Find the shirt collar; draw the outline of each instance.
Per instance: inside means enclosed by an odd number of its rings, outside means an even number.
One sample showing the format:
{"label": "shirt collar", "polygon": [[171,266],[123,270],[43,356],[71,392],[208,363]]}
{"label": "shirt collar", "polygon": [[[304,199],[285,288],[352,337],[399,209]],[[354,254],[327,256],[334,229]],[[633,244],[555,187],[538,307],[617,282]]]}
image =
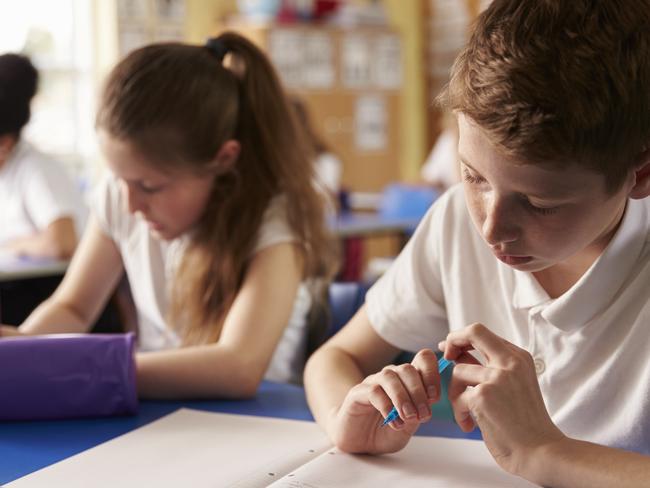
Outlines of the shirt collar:
{"label": "shirt collar", "polygon": [[514,285],[512,301],[514,308],[519,309],[525,309],[540,305],[551,300],[549,296],[539,283],[532,273],[515,270],[511,268],[503,263],[499,262],[499,265],[511,272],[514,276]]}
{"label": "shirt collar", "polygon": [[15,165],[18,160],[23,158],[25,153],[29,148],[29,144],[21,138],[19,138],[12,149],[5,162],[0,168],[0,172],[7,172],[9,167]]}
{"label": "shirt collar", "polygon": [[552,300],[531,273],[513,270],[515,277],[514,281],[513,304],[516,308],[528,308],[548,302],[547,306],[542,310],[542,317],[560,329],[567,331],[575,330],[587,323],[609,306],[632,271],[640,255],[648,233],[647,224],[648,219],[646,207],[642,200],[629,200],[621,225],[612,239],[601,255],[572,287],[557,299]]}

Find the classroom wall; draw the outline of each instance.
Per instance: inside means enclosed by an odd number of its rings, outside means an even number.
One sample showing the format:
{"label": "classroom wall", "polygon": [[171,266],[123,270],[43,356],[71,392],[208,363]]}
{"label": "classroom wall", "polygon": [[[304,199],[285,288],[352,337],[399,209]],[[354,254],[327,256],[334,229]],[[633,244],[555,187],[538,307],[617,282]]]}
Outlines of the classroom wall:
{"label": "classroom wall", "polygon": [[401,32],[403,47],[403,58],[404,86],[400,114],[401,139],[399,164],[401,178],[408,181],[418,179],[420,168],[428,153],[427,118],[427,113],[429,102],[426,95],[425,75],[426,71],[424,38],[425,12],[424,0],[383,0],[391,25]]}
{"label": "classroom wall", "polygon": [[[394,163],[399,166],[400,178],[406,180],[416,180],[421,166],[428,152],[427,116],[428,104],[425,85],[424,36],[424,0],[382,0],[391,26],[400,32],[403,44],[404,60],[403,70],[404,76],[404,87],[400,110],[400,146],[398,160]],[[236,0],[187,0],[187,39],[191,42],[204,42],[207,33],[212,32],[217,20],[237,11]]]}
{"label": "classroom wall", "polygon": [[237,11],[237,7],[236,0],[186,0],[187,14],[187,19],[186,30],[188,42],[197,43],[204,43],[208,34],[214,31],[214,27],[218,20]]}

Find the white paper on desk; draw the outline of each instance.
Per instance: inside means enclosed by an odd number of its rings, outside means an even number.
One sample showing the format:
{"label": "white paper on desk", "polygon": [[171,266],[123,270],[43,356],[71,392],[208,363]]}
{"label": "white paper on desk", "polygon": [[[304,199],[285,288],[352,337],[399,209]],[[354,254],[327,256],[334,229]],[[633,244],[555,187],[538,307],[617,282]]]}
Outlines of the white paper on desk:
{"label": "white paper on desk", "polygon": [[19,260],[15,253],[12,252],[7,249],[0,248],[0,266],[14,266]]}
{"label": "white paper on desk", "polygon": [[187,487],[198,488],[234,487],[241,488],[265,487],[274,481],[331,447],[326,437],[314,422],[224,414],[182,409],[152,423],[8,484],[12,488],[88,488],[142,487],[171,488]]}
{"label": "white paper on desk", "polygon": [[520,478],[509,475],[498,466],[489,453],[483,442],[460,439],[450,439],[434,437],[413,437],[405,449],[397,453],[380,456],[350,455],[333,448],[271,485],[272,488],[337,488],[341,487],[368,488],[384,487],[415,488],[477,488],[523,488],[536,486]]}

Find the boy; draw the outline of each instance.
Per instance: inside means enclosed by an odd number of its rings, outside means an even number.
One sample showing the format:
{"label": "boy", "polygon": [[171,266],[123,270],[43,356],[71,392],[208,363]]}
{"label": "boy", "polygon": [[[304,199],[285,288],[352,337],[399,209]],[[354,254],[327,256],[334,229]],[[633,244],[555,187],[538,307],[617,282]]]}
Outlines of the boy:
{"label": "boy", "polygon": [[[385,453],[401,449],[420,424],[430,419],[430,405],[439,400],[440,382],[433,348],[437,345],[448,359],[456,360],[448,393],[458,425],[466,432],[478,425],[491,454],[505,470],[546,486],[650,486],[650,205],[650,13],[650,1],[495,0],[478,20],[469,43],[455,63],[450,83],[440,99],[459,116],[459,158],[464,182],[437,201],[389,272],[369,292],[365,304],[348,325],[311,357],[304,376],[308,399],[316,418],[339,448],[351,452]],[[410,365],[386,366],[401,349],[419,351]],[[401,417],[388,428],[378,426],[395,404]]]}

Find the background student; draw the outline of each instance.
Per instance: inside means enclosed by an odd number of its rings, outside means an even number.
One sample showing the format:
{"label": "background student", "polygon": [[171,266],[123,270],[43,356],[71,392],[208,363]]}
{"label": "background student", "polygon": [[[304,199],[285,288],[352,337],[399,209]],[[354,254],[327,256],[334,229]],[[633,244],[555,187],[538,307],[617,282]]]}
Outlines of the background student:
{"label": "background student", "polygon": [[304,280],[328,274],[330,243],[324,230],[322,204],[312,185],[312,168],[281,86],[268,60],[252,43],[235,34],[225,33],[203,47],[172,43],[153,45],[134,51],[114,68],[105,86],[97,118],[99,141],[112,175],[99,187],[92,219],[60,288],[20,326],[20,333],[33,334],[87,331],[125,269],[130,283],[138,315],[139,352],[136,359],[139,395],[150,398],[210,397],[246,397],[254,394],[261,379],[290,380],[299,375],[305,355],[306,330],[305,317],[312,302]]}
{"label": "background student", "polygon": [[457,183],[461,180],[460,176],[457,147],[458,147],[458,127],[456,117],[453,113],[444,112],[442,118],[442,130],[421,169],[420,176],[426,183],[432,186],[441,193],[442,193]]}
{"label": "background student", "polygon": [[293,95],[290,100],[300,126],[302,130],[307,143],[312,150],[312,156],[315,169],[317,187],[328,199],[331,203],[332,211],[336,211],[339,194],[341,190],[341,179],[343,168],[341,160],[335,155],[317,132],[314,127],[307,109],[304,102],[297,96]]}
{"label": "background student", "polygon": [[[402,449],[420,424],[430,419],[430,405],[440,398],[440,380],[433,348],[439,347],[447,358],[456,361],[448,391],[457,424],[466,432],[478,425],[489,451],[505,470],[548,487],[650,487],[650,176],[650,2],[495,0],[479,18],[468,45],[458,58],[443,100],[459,117],[459,150],[464,185],[454,187],[436,202],[395,264],[367,294],[366,303],[346,327],[311,357],[304,374],[308,398],[315,417],[338,447],[351,452],[385,453]],[[410,365],[388,365],[401,350],[419,351]],[[388,428],[379,426],[394,405],[402,417]],[[481,364],[470,353],[479,353]]]}
{"label": "background student", "polygon": [[82,199],[73,181],[67,174],[63,166],[39,151],[20,135],[30,116],[30,103],[37,90],[38,74],[28,58],[17,54],[2,54],[0,61],[0,252],[28,256],[59,258],[71,258],[86,214]]}

